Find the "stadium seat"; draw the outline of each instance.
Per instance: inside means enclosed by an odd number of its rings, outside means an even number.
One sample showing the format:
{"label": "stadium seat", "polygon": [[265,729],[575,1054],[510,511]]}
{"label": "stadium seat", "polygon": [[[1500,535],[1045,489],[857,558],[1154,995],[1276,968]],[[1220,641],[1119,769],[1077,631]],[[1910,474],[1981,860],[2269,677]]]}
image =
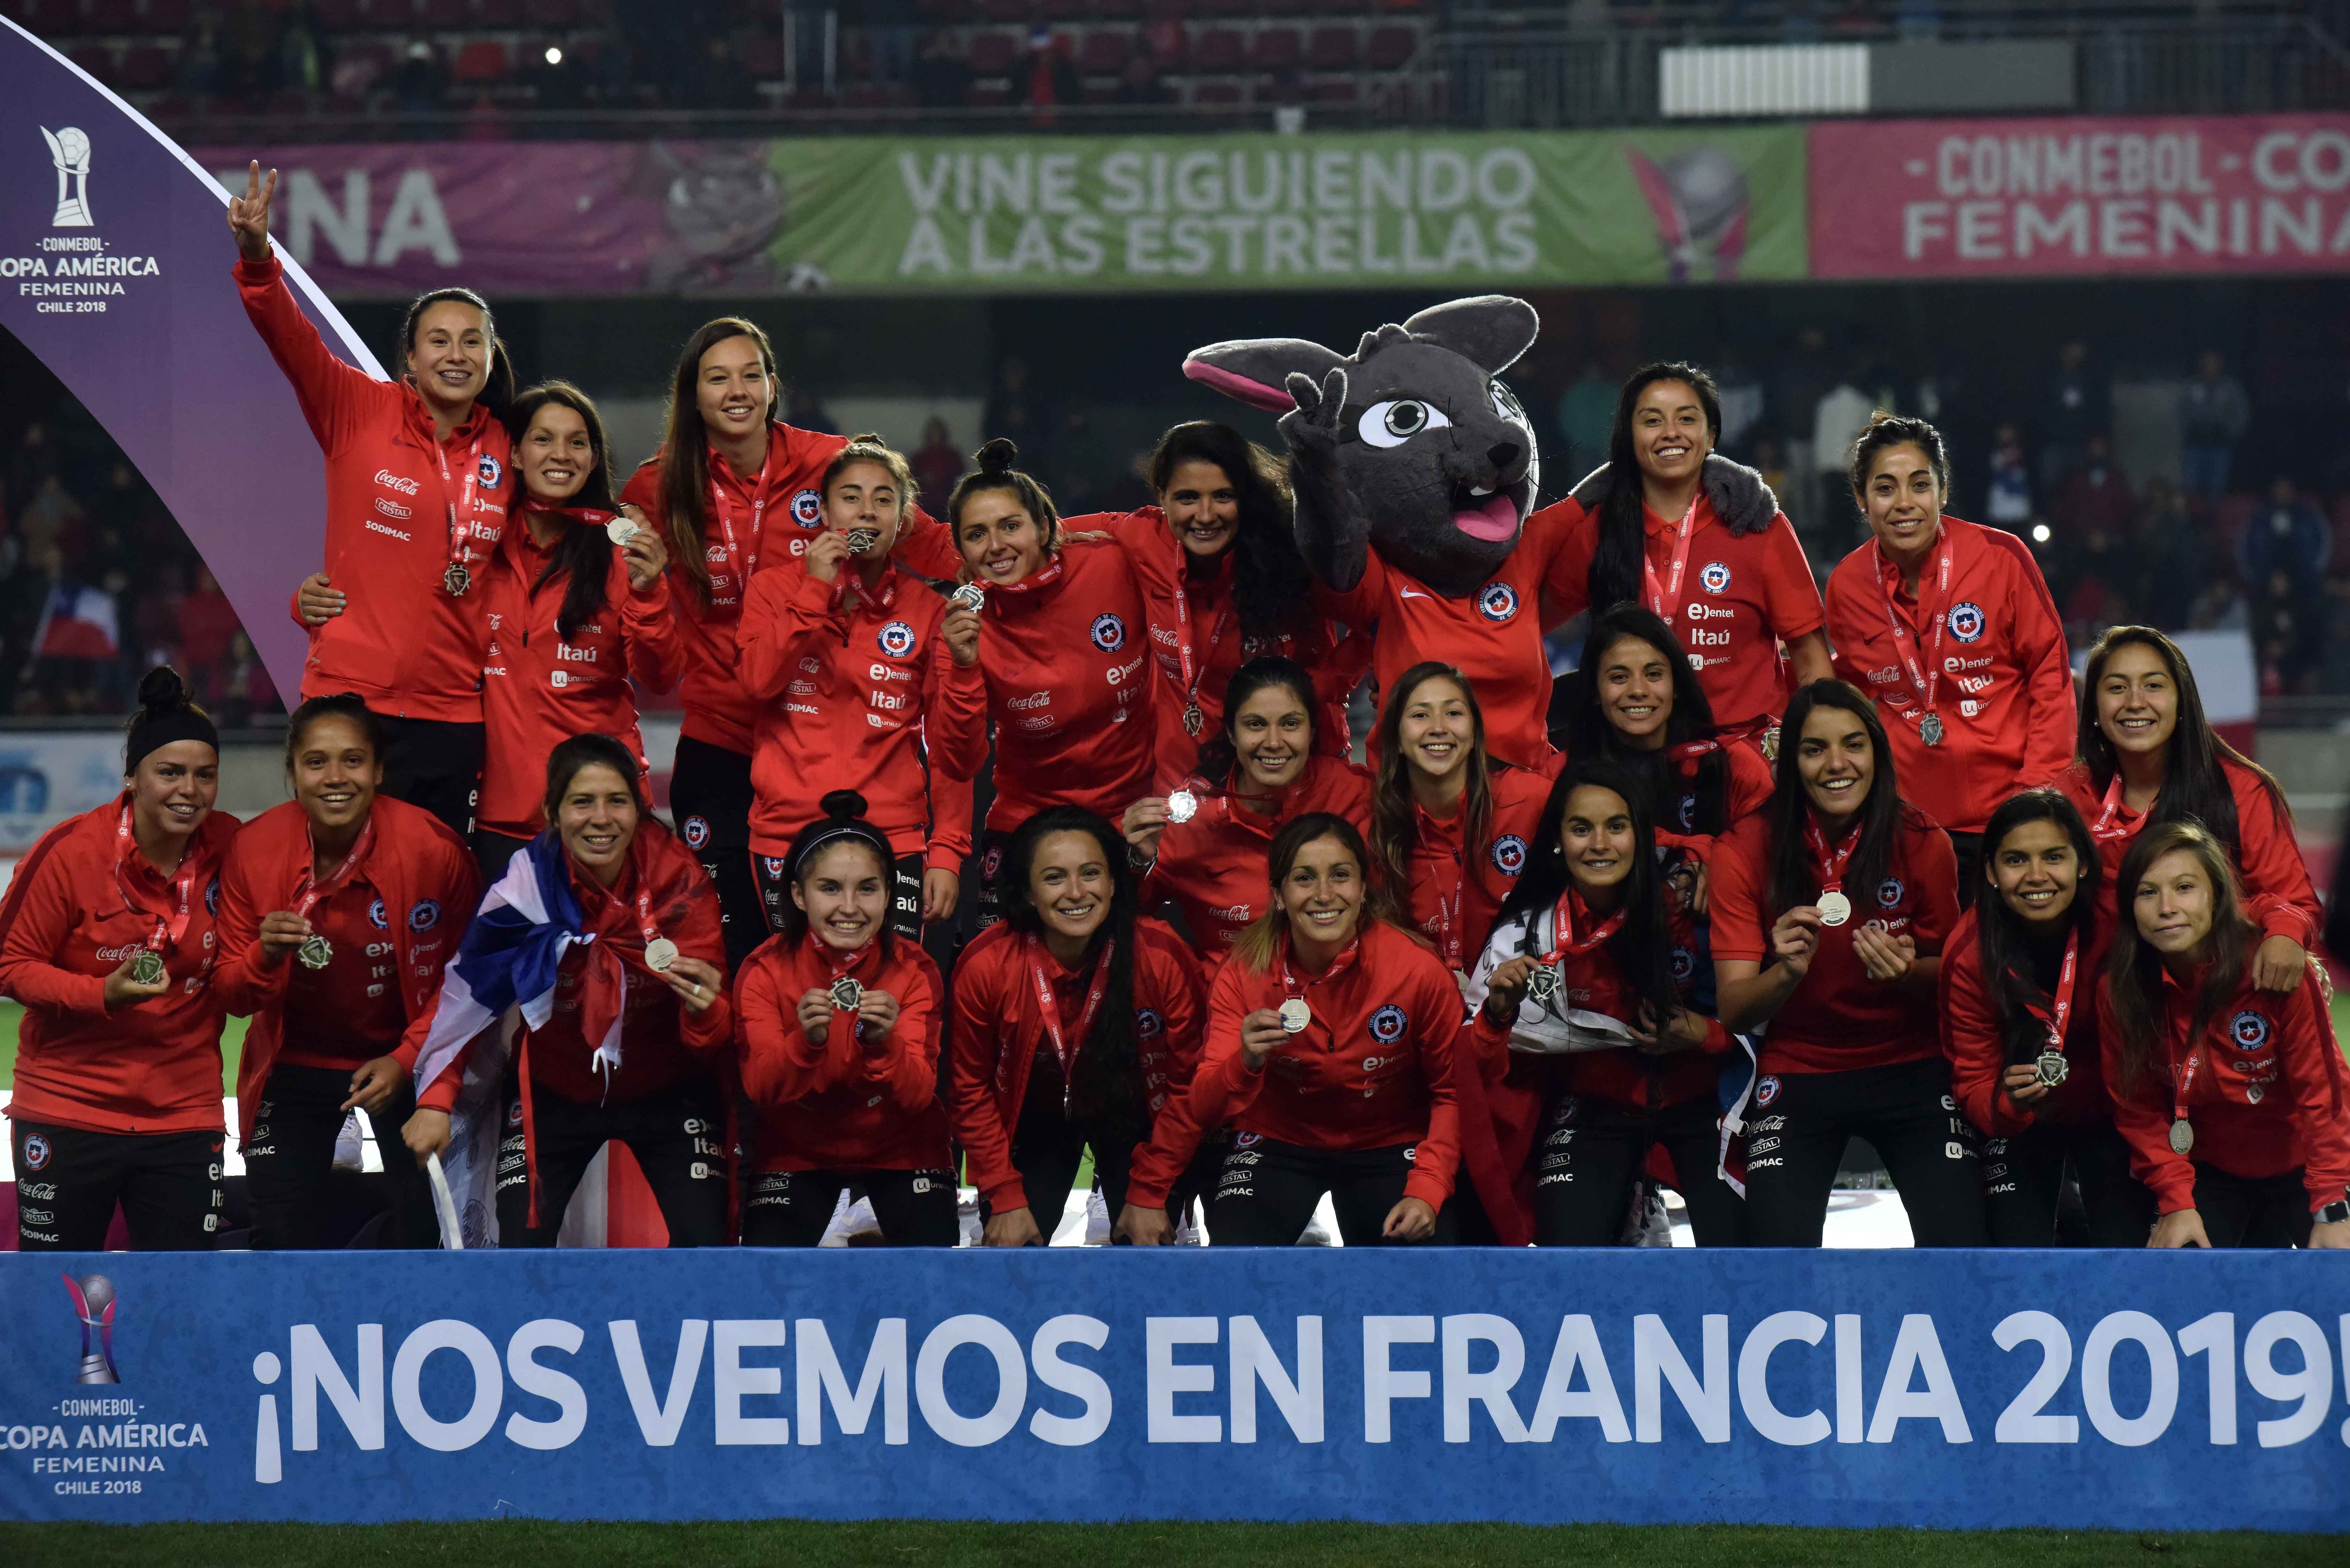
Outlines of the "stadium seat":
{"label": "stadium seat", "polygon": [[1138,39],[1139,48],[1165,68],[1180,68],[1188,56],[1188,36],[1179,21],[1158,18],[1147,23],[1140,30]]}
{"label": "stadium seat", "polygon": [[567,29],[578,25],[579,8],[576,0],[525,0],[525,15],[534,26],[554,29]]}
{"label": "stadium seat", "polygon": [[1129,36],[1120,29],[1097,27],[1088,31],[1079,50],[1078,67],[1081,73],[1088,75],[1115,75],[1124,68],[1129,57],[1131,46]]}
{"label": "stadium seat", "polygon": [[173,74],[174,59],[171,51],[153,44],[141,44],[126,50],[120,69],[120,85],[127,89],[136,91],[154,90],[167,85]]}
{"label": "stadium seat", "polygon": [[1314,78],[1309,85],[1309,96],[1314,102],[1329,105],[1352,107],[1359,103],[1361,96],[1358,79],[1351,74]]}
{"label": "stadium seat", "polygon": [[989,30],[977,33],[972,40],[969,61],[972,71],[976,77],[1001,77],[1008,72],[1017,52],[1017,43],[1013,34],[1000,30]]}
{"label": "stadium seat", "polygon": [[968,91],[967,101],[972,107],[1002,107],[1010,104],[1012,95],[1008,84],[999,80],[976,82]]}
{"label": "stadium seat", "polygon": [[357,31],[369,26],[371,20],[359,0],[316,0],[313,13],[320,26],[329,32]]}
{"label": "stadium seat", "polygon": [[1249,55],[1250,67],[1258,71],[1276,72],[1296,68],[1303,56],[1303,40],[1297,28],[1284,26],[1259,27],[1252,41]]}
{"label": "stadium seat", "polygon": [[1257,9],[1257,0],[1192,0],[1191,9],[1199,15],[1230,17],[1236,17],[1250,15]]}
{"label": "stadium seat", "polygon": [[505,31],[518,28],[524,22],[523,0],[477,0],[477,24],[485,28]]}
{"label": "stadium seat", "polygon": [[506,74],[509,62],[505,45],[499,40],[477,38],[465,44],[456,57],[452,68],[452,80],[463,84],[485,84],[494,82]]}
{"label": "stadium seat", "polygon": [[1193,37],[1191,67],[1201,73],[1232,73],[1241,68],[1244,49],[1243,36],[1235,29],[1215,28],[1203,31]]}
{"label": "stadium seat", "polygon": [[475,25],[472,0],[418,0],[417,21],[426,29],[440,32],[466,30]]}
{"label": "stadium seat", "polygon": [[137,8],[133,0],[87,0],[79,27],[88,33],[111,36],[128,34],[137,29]]}
{"label": "stadium seat", "polygon": [[61,18],[68,14],[67,7],[57,0],[49,0],[46,5],[42,0],[0,0],[0,14],[38,34],[53,36],[65,29],[47,20],[52,12]]}
{"label": "stadium seat", "polygon": [[1367,43],[1367,60],[1371,69],[1394,70],[1405,65],[1418,50],[1419,35],[1417,30],[1409,27],[1389,26],[1373,29]]}
{"label": "stadium seat", "polygon": [[192,7],[188,0],[147,0],[138,30],[149,35],[176,36],[188,31]]}
{"label": "stadium seat", "polygon": [[1360,52],[1358,34],[1355,28],[1347,26],[1324,26],[1315,28],[1311,36],[1305,57],[1306,68],[1317,71],[1336,71],[1352,70],[1358,65]]}
{"label": "stadium seat", "polygon": [[761,78],[780,78],[784,74],[784,54],[780,38],[765,34],[757,34],[744,40],[740,49],[742,62],[754,77]]}
{"label": "stadium seat", "polygon": [[1097,16],[1104,21],[1139,21],[1149,8],[1145,0],[1097,0],[1094,9]]}
{"label": "stadium seat", "polygon": [[1041,11],[1045,19],[1059,22],[1086,21],[1089,8],[1086,0],[1042,0]]}
{"label": "stadium seat", "polygon": [[110,47],[100,44],[82,44],[67,50],[68,58],[77,66],[99,80],[110,82],[113,78],[114,51]]}

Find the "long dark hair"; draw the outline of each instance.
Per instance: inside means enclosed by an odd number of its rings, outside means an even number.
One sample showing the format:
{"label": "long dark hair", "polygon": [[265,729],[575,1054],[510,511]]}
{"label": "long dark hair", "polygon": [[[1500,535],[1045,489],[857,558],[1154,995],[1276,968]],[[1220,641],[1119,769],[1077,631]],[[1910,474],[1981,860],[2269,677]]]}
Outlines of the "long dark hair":
{"label": "long dark hair", "polygon": [[1576,787],[1606,788],[1626,801],[1635,836],[1633,862],[1623,888],[1624,921],[1604,946],[1636,996],[1648,1002],[1661,1024],[1681,1002],[1673,971],[1673,942],[1664,885],[1655,851],[1655,818],[1645,792],[1627,771],[1608,759],[1594,757],[1572,762],[1553,784],[1528,852],[1526,863],[1495,921],[1497,927],[1521,916],[1534,917],[1555,905],[1572,881],[1561,839],[1566,803]]}
{"label": "long dark hair", "polygon": [[2208,965],[2196,993],[2189,1039],[2195,1039],[2241,985],[2260,934],[2244,914],[2230,853],[2216,836],[2197,823],[2174,821],[2147,826],[2137,836],[2122,860],[2116,891],[2122,912],[2106,967],[2106,979],[2118,1033],[2119,1088],[2127,1093],[2154,1067],[2158,1044],[2165,1035],[2161,1016],[2162,955],[2141,937],[2133,912],[2136,888],[2157,859],[2175,851],[2188,852],[2199,862],[2213,889],[2211,929],[2195,958],[2198,965]]}
{"label": "long dark hair", "polygon": [[[569,574],[566,593],[557,615],[557,632],[567,641],[606,608],[608,576],[615,545],[603,528],[576,524],[568,520],[532,588],[533,593],[560,573]],[[567,408],[583,419],[591,449],[591,462],[583,487],[564,504],[611,512],[618,511],[611,489],[608,435],[594,400],[575,385],[560,379],[537,383],[518,395],[503,417],[511,439],[518,449],[537,411],[551,404]],[[527,491],[518,479],[516,511],[527,506]],[[517,515],[509,525],[525,525]]]}
{"label": "long dark hair", "polygon": [[[818,805],[822,815],[801,829],[792,841],[785,861],[789,881],[799,884],[809,864],[819,852],[842,843],[858,844],[875,857],[886,896],[890,892],[895,862],[887,836],[864,818],[868,806],[864,795],[854,790],[837,790],[825,794]],[[796,899],[785,898],[775,913],[775,928],[787,943],[797,943],[808,931],[807,915]],[[877,938],[885,959],[890,955],[894,940],[888,920],[886,909]]]}
{"label": "long dark hair", "polygon": [[418,295],[408,306],[400,330],[399,360],[403,382],[407,377],[406,364],[415,347],[421,315],[437,303],[452,302],[466,305],[480,311],[484,335],[488,341],[490,359],[483,390],[474,400],[494,416],[502,418],[515,394],[515,379],[507,347],[496,333],[494,314],[485,298],[469,288],[444,286]]}
{"label": "long dark hair", "polygon": [[1226,682],[1222,730],[1201,741],[1195,768],[1201,779],[1218,788],[1232,789],[1238,773],[1237,748],[1232,736],[1240,709],[1255,692],[1271,686],[1283,686],[1295,695],[1306,712],[1308,723],[1308,750],[1310,758],[1317,698],[1311,674],[1299,663],[1284,657],[1267,654],[1244,662]]}
{"label": "long dark hair", "polygon": [[1704,412],[1710,432],[1718,443],[1721,424],[1719,389],[1710,374],[1695,365],[1680,361],[1654,362],[1634,372],[1622,387],[1611,426],[1607,475],[1600,504],[1597,535],[1587,576],[1587,603],[1597,606],[1638,599],[1642,591],[1646,535],[1643,474],[1637,462],[1632,417],[1640,395],[1657,381],[1678,380],[1691,386]]}
{"label": "long dark hair", "polygon": [[[1670,628],[1654,612],[1636,600],[1622,600],[1595,614],[1575,670],[1567,679],[1563,733],[1568,755],[1576,758],[1608,758],[1618,763],[1651,796],[1651,815],[1670,831],[1711,835],[1727,828],[1727,758],[1717,749],[1698,760],[1692,789],[1685,792],[1661,752],[1640,752],[1624,743],[1607,717],[1599,689],[1603,658],[1617,642],[1630,639],[1656,649],[1669,672],[1673,706],[1665,726],[1666,749],[1712,737],[1716,727],[1711,703],[1686,653],[1676,645]],[[1680,798],[1684,792],[1692,796],[1685,812]]]}
{"label": "long dark hair", "polygon": [[1267,854],[1268,886],[1275,894],[1265,913],[1243,929],[1232,947],[1232,958],[1250,971],[1262,973],[1273,965],[1288,933],[1288,922],[1277,892],[1305,846],[1326,836],[1337,840],[1356,862],[1363,876],[1364,896],[1356,928],[1358,937],[1374,919],[1404,929],[1394,901],[1375,876],[1361,835],[1350,821],[1335,814],[1315,812],[1295,816],[1274,834]]}
{"label": "long dark hair", "polygon": [[1800,687],[1786,710],[1774,771],[1774,792],[1768,807],[1771,876],[1772,918],[1788,909],[1814,903],[1822,889],[1812,867],[1805,829],[1814,811],[1797,767],[1806,720],[1816,708],[1833,708],[1853,715],[1869,735],[1872,755],[1872,782],[1858,811],[1859,838],[1845,866],[1843,886],[1874,894],[1888,871],[1902,806],[1886,730],[1865,695],[1841,680],[1823,678]]}
{"label": "long dark hair", "polygon": [[1482,709],[1471,684],[1455,666],[1430,659],[1412,666],[1396,680],[1380,717],[1378,733],[1379,761],[1373,794],[1369,845],[1389,888],[1401,890],[1409,885],[1409,859],[1418,839],[1416,809],[1399,732],[1404,711],[1419,686],[1441,679],[1454,685],[1463,696],[1473,727],[1467,778],[1461,800],[1461,839],[1464,857],[1477,853],[1491,826],[1492,813],[1490,761]]}
{"label": "long dark hair", "polygon": [[1149,480],[1153,492],[1164,497],[1176,468],[1192,461],[1219,467],[1236,493],[1238,525],[1232,549],[1234,564],[1231,595],[1243,637],[1268,640],[1295,630],[1311,617],[1311,576],[1295,539],[1295,501],[1283,461],[1225,424],[1211,421],[1188,421],[1165,431],[1149,457]]}
{"label": "long dark hair", "polygon": [[1078,1046],[1070,1087],[1072,1113],[1089,1121],[1107,1117],[1139,1139],[1148,1134],[1147,1096],[1139,1065],[1133,981],[1139,894],[1122,838],[1107,821],[1080,806],[1050,807],[1027,817],[1012,834],[997,873],[1003,919],[1024,936],[1043,937],[1045,926],[1031,898],[1032,867],[1044,839],[1055,833],[1076,833],[1093,837],[1111,877],[1112,894],[1107,913],[1088,944],[1087,961],[1093,961],[1106,940],[1115,940],[1101,1006],[1087,1038]]}
{"label": "long dark hair", "polygon": [[[769,389],[768,418],[772,421],[781,390],[775,352],[767,335],[754,323],[738,317],[723,317],[705,323],[687,338],[674,369],[664,437],[659,458],[663,514],[670,535],[669,550],[672,566],[704,607],[711,603],[712,589],[705,548],[710,521],[707,514],[710,483],[707,426],[699,410],[700,358],[717,344],[738,337],[750,338],[757,347]],[[746,481],[755,481],[756,475],[740,475]]]}
{"label": "long dark hair", "polygon": [[2233,763],[2256,776],[2281,821],[2291,824],[2291,812],[2273,777],[2220,737],[2209,723],[2190,665],[2176,644],[2159,630],[2143,626],[2117,626],[2107,630],[2090,649],[2081,691],[2077,742],[2095,790],[2101,794],[2109,785],[2119,762],[2098,722],[2097,689],[2112,655],[2132,644],[2151,649],[2169,671],[2176,696],[2176,724],[2167,749],[2164,779],[2157,799],[2144,818],[2143,827],[2189,821],[2199,823],[2216,836],[2232,857],[2241,856],[2241,841],[2238,810],[2224,764]]}
{"label": "long dark hair", "polygon": [[993,490],[1013,494],[1039,528],[1044,551],[1048,555],[1061,545],[1060,515],[1046,488],[1036,479],[1015,466],[1019,454],[1015,441],[1000,436],[984,442],[974,455],[975,469],[957,481],[947,504],[949,530],[959,535],[960,514],[966,502],[973,495]]}
{"label": "long dark hair", "polygon": [[[2028,923],[2013,911],[1993,886],[1974,889],[1980,959],[2005,1043],[2005,1060],[2012,1064],[2033,1060],[2043,1048],[2046,1031],[2030,1009],[2051,1006],[2049,992],[2036,977],[2040,950]],[[2080,954],[2088,955],[2093,947],[2103,863],[2088,828],[2071,799],[2060,791],[2043,785],[2010,795],[1991,815],[1981,837],[1986,877],[2008,835],[2033,823],[2053,823],[2071,843],[2076,860],[2076,887],[2064,920],[2063,931],[2078,935]],[[2095,977],[2076,971],[2074,1002],[2076,1012],[2094,1008]]]}

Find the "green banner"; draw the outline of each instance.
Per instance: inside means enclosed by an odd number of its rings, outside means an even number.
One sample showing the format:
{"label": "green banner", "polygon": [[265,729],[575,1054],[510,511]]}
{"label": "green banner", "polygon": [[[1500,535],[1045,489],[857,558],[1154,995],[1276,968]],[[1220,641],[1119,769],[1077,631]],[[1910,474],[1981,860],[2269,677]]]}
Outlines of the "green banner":
{"label": "green banner", "polygon": [[1798,278],[1806,275],[1805,139],[1799,125],[1734,130],[1517,133],[791,140],[774,143],[772,167],[784,185],[785,218],[768,253],[777,275],[838,290],[920,292],[1375,287],[1430,284],[1465,293],[1486,287]]}

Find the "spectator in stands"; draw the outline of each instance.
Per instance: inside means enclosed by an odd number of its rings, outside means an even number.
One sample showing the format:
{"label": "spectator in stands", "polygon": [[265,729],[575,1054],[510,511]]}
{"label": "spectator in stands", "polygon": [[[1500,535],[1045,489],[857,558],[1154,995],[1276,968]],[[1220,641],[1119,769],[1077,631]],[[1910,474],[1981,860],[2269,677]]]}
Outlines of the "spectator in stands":
{"label": "spectator in stands", "polygon": [[696,98],[691,103],[694,109],[740,111],[757,108],[759,100],[755,81],[730,36],[721,36],[708,39]]}
{"label": "spectator in stands", "polygon": [[1849,454],[1856,440],[1867,426],[1878,402],[1864,388],[1871,377],[1866,358],[1856,355],[1845,377],[1822,395],[1814,404],[1811,437],[1811,453],[1818,502],[1814,528],[1824,543],[1840,548],[1846,544],[1854,515],[1849,486],[1845,483]]}
{"label": "spectator in stands", "polygon": [[2188,512],[2177,487],[2159,477],[2148,483],[2143,495],[2132,556],[2137,566],[2136,590],[2133,596],[2137,613],[2149,624],[2168,628],[2186,626],[2197,589],[2206,566],[2205,535]]}
{"label": "spectator in stands", "polygon": [[2111,428],[2109,390],[2103,379],[2092,373],[2086,344],[2073,339],[2060,348],[2057,371],[2049,387],[2042,419],[2043,445],[2039,474],[2043,490],[2057,491],[2085,459],[2090,438]]}
{"label": "spectator in stands", "polygon": [[2226,493],[2236,445],[2250,423],[2251,410],[2241,383],[2226,372],[2224,360],[2218,350],[2206,348],[2199,357],[2197,377],[2187,383],[2180,396],[2181,449],[2181,482],[2189,503],[2207,509]]}
{"label": "spectator in stands", "polygon": [[282,701],[267,670],[247,634],[240,627],[232,632],[224,659],[214,669],[211,694],[223,726],[239,727],[272,720],[284,711]]}
{"label": "spectator in stands", "polygon": [[2191,630],[2250,631],[2250,608],[2232,577],[2214,575],[2190,606],[2186,624]]}
{"label": "spectator in stands", "polygon": [[1989,524],[2021,535],[2026,533],[2033,515],[2033,492],[2019,433],[2013,422],[2002,422],[1997,428],[1990,458],[1985,497],[1985,519]]}
{"label": "spectator in stands", "polygon": [[2266,583],[2274,573],[2286,573],[2298,593],[2314,593],[2330,562],[2333,540],[2330,524],[2321,512],[2299,493],[2293,478],[2281,472],[2271,481],[2266,505],[2248,519],[2237,541],[2237,564],[2241,580],[2249,587]]}
{"label": "spectator in stands", "polygon": [[227,655],[230,639],[240,629],[236,614],[208,566],[198,566],[193,590],[178,602],[176,637],[182,664],[189,670],[191,684],[200,691],[210,692],[213,668]]}
{"label": "spectator in stands", "polygon": [[908,463],[916,483],[920,505],[932,516],[944,516],[948,496],[966,468],[963,453],[955,447],[950,429],[942,419],[934,416],[927,420],[922,427],[920,446],[910,457]]}
{"label": "spectator in stands", "polygon": [[1114,100],[1121,105],[1137,106],[1159,105],[1175,101],[1161,76],[1159,65],[1148,53],[1139,50],[1130,56],[1122,70]]}
{"label": "spectator in stands", "polygon": [[2135,516],[2136,504],[2126,477],[2112,456],[2109,438],[2102,432],[2089,435],[2081,450],[2079,464],[2064,483],[2053,508],[2051,520],[2057,533],[2071,541],[2086,541],[2092,534],[2101,532],[2115,541],[2127,540]]}
{"label": "spectator in stands", "polygon": [[910,73],[918,104],[925,109],[960,109],[965,105],[972,79],[971,67],[957,49],[953,35],[943,28],[931,33]]}
{"label": "spectator in stands", "polygon": [[1032,121],[1040,126],[1055,123],[1059,107],[1076,104],[1082,99],[1081,83],[1075,67],[1069,36],[1040,26],[1033,29],[1028,38],[1028,52],[1015,67],[1014,79],[1021,99],[1030,106]]}
{"label": "spectator in stands", "polygon": [[853,10],[865,23],[870,76],[875,83],[897,84],[907,79],[914,64],[917,35],[915,0],[865,0]]}
{"label": "spectator in stands", "polygon": [[442,109],[449,78],[432,44],[419,38],[411,42],[401,64],[393,73],[389,85],[396,107],[401,113],[419,114],[435,113]]}
{"label": "spectator in stands", "polygon": [[326,72],[322,63],[323,51],[309,0],[293,0],[281,16],[276,40],[277,87],[307,94],[317,92],[325,83]]}

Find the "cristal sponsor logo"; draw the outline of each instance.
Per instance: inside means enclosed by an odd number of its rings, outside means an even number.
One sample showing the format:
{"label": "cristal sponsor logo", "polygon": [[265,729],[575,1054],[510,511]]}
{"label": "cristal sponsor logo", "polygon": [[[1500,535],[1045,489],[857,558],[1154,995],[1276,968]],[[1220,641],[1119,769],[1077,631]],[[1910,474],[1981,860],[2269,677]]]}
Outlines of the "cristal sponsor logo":
{"label": "cristal sponsor logo", "polygon": [[806,680],[795,680],[787,684],[787,693],[795,696],[814,696],[816,692],[817,689],[815,683]]}
{"label": "cristal sponsor logo", "polygon": [[1025,716],[1019,721],[1018,727],[1024,730],[1040,732],[1052,731],[1056,723],[1051,715],[1047,714]]}
{"label": "cristal sponsor logo", "polygon": [[416,496],[420,492],[420,483],[412,478],[393,475],[384,469],[380,469],[373,477],[373,482],[409,496]]}
{"label": "cristal sponsor logo", "polygon": [[400,520],[409,520],[412,515],[412,509],[406,505],[380,496],[373,499],[373,504],[377,511],[386,516]]}
{"label": "cristal sponsor logo", "polygon": [[378,522],[370,517],[364,522],[365,529],[392,537],[406,543],[411,543],[412,539],[410,534]]}

